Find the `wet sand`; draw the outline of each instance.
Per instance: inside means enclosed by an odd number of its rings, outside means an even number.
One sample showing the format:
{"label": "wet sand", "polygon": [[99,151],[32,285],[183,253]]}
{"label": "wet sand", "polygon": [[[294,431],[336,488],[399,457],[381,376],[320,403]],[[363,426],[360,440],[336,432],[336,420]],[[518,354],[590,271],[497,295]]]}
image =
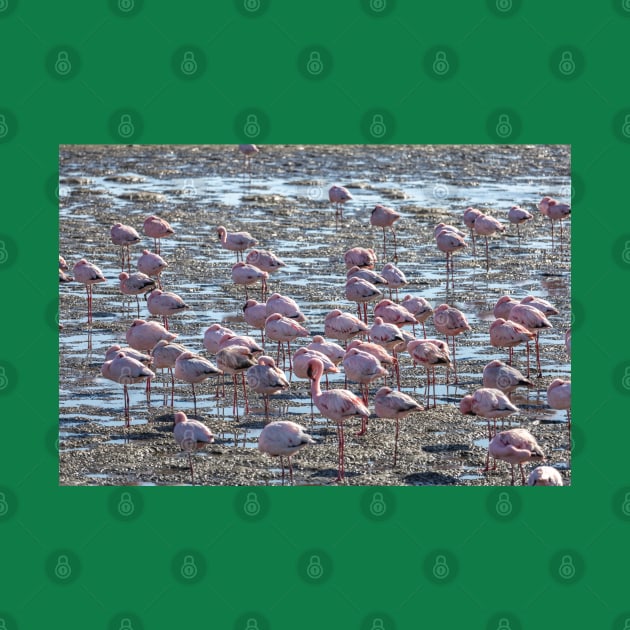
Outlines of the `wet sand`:
{"label": "wet sand", "polygon": [[[63,485],[190,484],[188,457],[182,455],[172,437],[172,409],[163,405],[161,375],[154,379],[152,405],[148,410],[141,385],[132,386],[132,427],[122,426],[122,388],[99,377],[104,351],[115,342],[124,345],[124,333],[135,316],[135,301],[125,307],[118,289],[119,251],[109,240],[109,227],[118,220],[140,229],[149,213],[165,217],[176,228],[176,237],[162,243],[162,254],[171,265],[164,275],[165,289],[177,292],[194,308],[171,322],[171,328],[192,351],[202,351],[203,330],[216,321],[259,339],[258,331],[248,331],[240,313],[245,293],[230,282],[234,254],[220,249],[215,227],[251,231],[263,248],[276,252],[288,265],[270,278],[270,290],[292,295],[303,307],[311,335],[323,333],[323,317],[332,307],[356,313],[355,305],[345,300],[343,252],[355,245],[375,248],[382,269],[382,231],[369,228],[369,211],[378,200],[404,214],[397,224],[398,264],[411,282],[403,292],[426,296],[434,307],[445,301],[466,313],[473,330],[457,339],[459,384],[438,390],[438,406],[401,421],[398,465],[393,468],[394,422],[371,417],[367,435],[358,438],[359,418],[346,425],[346,484],[355,485],[509,485],[509,466],[499,463],[498,469],[484,474],[486,422],[459,413],[457,405],[463,395],[481,386],[481,370],[488,361],[507,356],[488,347],[488,331],[493,303],[506,291],[520,297],[530,292],[550,300],[562,313],[551,320],[555,328],[540,335],[544,378],[534,379],[538,388],[512,397],[522,410],[512,423],[531,430],[549,457],[547,463],[561,469],[565,483],[570,485],[570,436],[562,414],[546,409],[546,388],[553,378],[571,373],[564,347],[564,332],[570,324],[570,226],[565,226],[563,251],[551,246],[549,224],[533,207],[543,194],[561,196],[570,177],[570,159],[567,147],[305,147],[269,146],[253,159],[251,178],[243,173],[243,160],[235,147],[143,147],[61,147],[60,252],[71,264],[84,256],[101,267],[109,281],[95,288],[93,327],[87,330],[84,287],[75,283],[60,287],[60,481]],[[175,409],[206,421],[216,436],[216,442],[195,457],[195,483],[218,485],[279,484],[279,462],[257,452],[254,441],[265,423],[259,398],[250,394],[252,413],[231,417],[232,381],[226,382],[226,398],[217,400],[213,378],[198,387],[198,415],[193,415],[189,384],[176,384]],[[487,189],[487,204],[472,203],[505,221],[511,203],[523,205],[536,215],[519,242],[513,227],[490,243],[491,270],[486,274],[483,258],[473,259],[470,250],[455,259],[456,291],[445,292],[444,260],[432,241],[433,226],[441,220],[461,225],[461,213],[475,195],[484,197]],[[338,446],[335,427],[318,417],[310,423],[307,382],[293,380],[290,392],[272,398],[272,419],[290,419],[306,426],[319,442],[293,457],[296,485],[335,484]],[[422,402],[424,374],[405,353],[401,358],[402,389]],[[348,186],[356,201],[347,204],[338,228],[326,194],[332,183]],[[132,250],[132,262],[153,243],[148,239]],[[524,348],[516,351],[516,366],[524,370]],[[427,336],[437,336],[429,319]],[[141,299],[141,317],[149,316]]]}

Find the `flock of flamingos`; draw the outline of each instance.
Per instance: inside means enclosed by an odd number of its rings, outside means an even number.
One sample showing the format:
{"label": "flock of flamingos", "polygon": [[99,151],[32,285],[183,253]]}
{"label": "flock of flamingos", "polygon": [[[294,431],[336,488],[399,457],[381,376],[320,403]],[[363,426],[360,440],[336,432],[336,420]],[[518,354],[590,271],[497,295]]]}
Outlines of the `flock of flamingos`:
{"label": "flock of flamingos", "polygon": [[[301,425],[290,421],[269,421],[269,397],[290,388],[287,372],[311,381],[311,408],[336,423],[338,443],[337,482],[345,481],[344,421],[356,415],[362,419],[360,435],[367,431],[371,397],[375,416],[396,421],[393,466],[396,462],[400,420],[437,404],[435,394],[436,368],[445,368],[444,382],[457,382],[456,336],[471,329],[463,312],[445,303],[434,308],[423,297],[397,294],[407,283],[405,276],[392,261],[378,271],[375,251],[356,246],[343,254],[347,273],[345,297],[357,305],[356,315],[335,308],[324,319],[324,335],[312,336],[303,325],[307,318],[290,296],[267,292],[268,277],[286,265],[272,252],[257,248],[258,242],[250,233],[217,227],[217,240],[223,248],[235,253],[236,261],[230,272],[233,282],[244,287],[246,297],[243,312],[247,325],[260,331],[260,342],[249,336],[240,335],[217,323],[206,329],[202,344],[214,362],[175,342],[178,335],[169,330],[169,319],[190,308],[178,294],[163,289],[161,274],[169,263],[160,256],[160,239],[177,237],[167,220],[151,215],[143,223],[144,236],[153,240],[153,252],[145,248],[137,261],[137,271],[131,271],[131,248],[144,240],[133,226],[117,223],[110,228],[111,243],[120,247],[122,268],[119,278],[121,294],[136,297],[138,316],[126,332],[126,348],[116,344],[107,351],[100,374],[123,387],[125,425],[130,422],[128,385],[146,381],[147,397],[157,369],[169,370],[172,408],[175,379],[190,384],[196,414],[196,386],[211,377],[232,376],[234,415],[238,417],[238,391],[242,387],[246,413],[248,409],[248,389],[264,397],[266,424],[259,437],[258,448],[269,455],[281,457],[283,484],[285,480],[284,457],[288,460],[289,480],[293,483],[292,457],[301,449],[318,443]],[[459,411],[487,420],[489,443],[485,471],[501,459],[511,465],[513,485],[516,465],[520,469],[522,484],[563,486],[562,477],[555,467],[540,465],[532,467],[526,480],[523,464],[543,462],[545,456],[534,435],[522,427],[498,431],[496,422],[520,411],[509,398],[517,388],[534,388],[533,378],[541,376],[538,335],[552,325],[547,318],[559,313],[549,302],[530,295],[519,301],[505,295],[494,306],[495,321],[489,326],[489,343],[500,352],[508,351],[507,363],[494,358],[483,370],[483,386],[460,400]],[[446,283],[455,286],[454,255],[484,237],[486,265],[489,265],[488,237],[505,230],[503,222],[472,207],[463,210],[461,227],[439,223],[434,230],[435,245],[446,256]],[[173,437],[182,450],[188,454],[191,477],[194,484],[193,453],[215,439],[208,425],[176,410]],[[87,322],[92,322],[92,293],[94,285],[107,281],[97,265],[83,258],[74,264],[71,277],[65,260],[59,256],[59,281],[84,283],[87,293]],[[426,371],[425,396],[421,403],[400,390],[399,357],[405,352]],[[395,225],[401,214],[379,203],[371,211],[370,224],[383,230],[383,259],[388,259],[387,230],[391,235],[390,258],[397,262]],[[566,410],[570,432],[570,380],[554,379],[547,389],[547,404],[553,409]],[[559,222],[562,248],[562,222],[570,216],[570,206],[545,196],[538,204],[539,211],[550,220],[553,239],[554,223]],[[334,185],[328,190],[336,221],[343,220],[343,206],[353,198],[345,187]],[[526,344],[527,375],[511,366],[514,346]],[[518,227],[534,217],[526,210],[513,205],[507,219]],[[348,388],[328,387],[327,375],[339,372],[343,367]],[[424,325],[432,316],[435,329],[444,339],[427,339]],[[151,319],[141,319],[138,297],[144,295]],[[241,145],[240,149],[248,159],[258,150],[254,145]],[[309,343],[292,352],[290,343],[307,338]],[[390,377],[390,385],[374,390],[376,381]],[[270,342],[277,344],[276,358],[263,347]],[[565,333],[566,350],[570,357],[570,328]],[[537,354],[530,362],[530,343]],[[367,304],[373,304],[371,322]],[[250,292],[256,288],[257,301]]]}

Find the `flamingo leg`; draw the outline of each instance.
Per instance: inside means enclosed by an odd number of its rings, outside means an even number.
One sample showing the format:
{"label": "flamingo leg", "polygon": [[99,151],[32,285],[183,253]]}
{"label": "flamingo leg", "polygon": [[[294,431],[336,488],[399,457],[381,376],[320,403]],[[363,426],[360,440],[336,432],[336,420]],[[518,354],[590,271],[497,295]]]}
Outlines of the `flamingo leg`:
{"label": "flamingo leg", "polygon": [[396,418],[395,441],[394,458],[393,462],[393,466],[395,467],[397,463],[397,449],[398,445],[399,427],[399,420],[400,419]]}
{"label": "flamingo leg", "polygon": [[489,237],[485,236],[486,257],[486,270],[489,271],[489,253],[488,238]]}
{"label": "flamingo leg", "polygon": [[539,339],[539,333],[536,333],[535,341],[536,357],[537,366],[538,374],[537,373],[538,379],[542,377],[541,365],[540,360]]}
{"label": "flamingo leg", "polygon": [[293,470],[292,466],[291,455],[287,456],[289,468],[289,471],[290,485],[292,485],[294,484],[293,477]]}
{"label": "flamingo leg", "polygon": [[196,404],[196,395],[195,390],[194,383],[191,383],[192,389],[193,398],[194,404],[194,411],[195,415],[197,413]]}
{"label": "flamingo leg", "polygon": [[397,245],[396,234],[394,228],[392,227],[391,229],[393,237],[393,244],[394,254],[393,256],[394,262],[397,262]]}
{"label": "flamingo leg", "polygon": [[343,481],[345,477],[344,460],[344,441],[343,422],[341,421],[337,423],[338,443],[338,470],[337,481],[339,482]]}

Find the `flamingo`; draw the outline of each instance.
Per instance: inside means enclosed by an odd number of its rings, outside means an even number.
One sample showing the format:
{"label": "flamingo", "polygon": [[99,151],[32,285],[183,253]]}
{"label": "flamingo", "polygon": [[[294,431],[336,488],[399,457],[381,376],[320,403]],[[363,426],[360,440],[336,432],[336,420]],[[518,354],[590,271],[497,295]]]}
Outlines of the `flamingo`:
{"label": "flamingo", "polygon": [[[552,326],[543,313],[537,308],[528,304],[520,304],[513,306],[510,312],[510,320],[522,325],[535,335],[536,363],[537,361],[538,378],[542,377],[540,360],[539,339],[539,334],[542,329],[552,328]],[[529,376],[529,352],[528,354],[528,378]]]}
{"label": "flamingo", "polygon": [[354,199],[346,187],[333,185],[328,192],[330,202],[335,208],[335,219],[339,218],[343,218],[343,204],[350,200]]}
{"label": "flamingo", "polygon": [[226,334],[234,336],[237,334],[234,331],[217,323],[216,323],[205,329],[203,343],[204,347],[209,354],[214,355],[218,352],[221,342]]}
{"label": "flamingo", "polygon": [[236,253],[237,261],[242,260],[242,254],[245,250],[255,246],[259,242],[248,232],[228,232],[224,226],[219,226],[217,229],[217,234],[221,243],[222,248]]}
{"label": "flamingo", "polygon": [[151,291],[157,287],[156,282],[146,274],[139,272],[131,274],[122,271],[119,275],[121,293],[125,295],[132,295],[136,297],[137,307],[137,316],[140,317],[139,308],[139,301],[137,296]]}
{"label": "flamingo", "polygon": [[512,206],[508,212],[508,219],[511,224],[516,224],[517,228],[517,234],[520,241],[520,224],[523,224],[533,219],[533,215],[531,213],[517,205],[516,206]]}
{"label": "flamingo", "polygon": [[394,356],[389,354],[384,347],[376,343],[368,342],[357,339],[355,339],[349,343],[347,347],[346,352],[354,348],[370,354],[376,358],[380,363],[384,367],[394,366],[395,362]]}
{"label": "flamingo", "polygon": [[364,333],[368,332],[368,326],[359,319],[349,313],[343,312],[338,309],[334,309],[326,315],[324,322],[324,333],[326,337],[342,341],[346,341],[351,338]]}
{"label": "flamingo", "polygon": [[170,342],[179,336],[170,332],[157,322],[151,321],[147,321],[140,319],[135,319],[126,333],[126,341],[132,348],[142,351],[151,351],[156,344],[162,339]]}
{"label": "flamingo", "polygon": [[266,419],[269,420],[269,395],[283,391],[289,388],[289,383],[284,374],[284,372],[277,367],[273,358],[265,355],[258,356],[257,364],[249,368],[246,373],[246,378],[248,386],[256,392],[262,395],[264,400],[265,414]]}
{"label": "flamingo", "polygon": [[558,378],[552,381],[548,387],[547,392],[547,399],[549,406],[553,409],[562,410],[566,410],[568,425],[570,429],[571,425],[571,381]]}
{"label": "flamingo", "polygon": [[558,470],[551,466],[538,466],[532,470],[528,477],[527,483],[531,486],[563,486],[563,481],[562,476]]}
{"label": "flamingo", "polygon": [[73,278],[65,273],[63,270],[59,269],[59,282],[60,284],[64,283],[68,283],[73,281]]}
{"label": "flamingo", "polygon": [[315,440],[311,436],[307,434],[304,428],[298,424],[290,421],[275,421],[266,425],[262,431],[258,439],[258,449],[262,452],[266,453],[272,456],[279,456],[281,460],[282,472],[282,483],[284,486],[284,464],[283,457],[287,456],[289,468],[290,483],[293,484],[293,470],[291,461],[291,457],[298,451],[309,444],[314,444]]}
{"label": "flamingo", "polygon": [[238,335],[228,332],[222,336],[218,344],[218,350],[231,346],[239,346],[244,347],[252,354],[259,354],[263,352],[263,349],[252,337],[244,335]]}
{"label": "flamingo", "polygon": [[[328,374],[338,373],[340,369],[326,355],[316,350],[310,349],[306,347],[301,347],[293,354],[293,373],[297,378],[304,379],[310,379],[309,370],[309,361],[314,358],[319,359],[323,365],[323,373],[326,378],[327,390],[328,388]],[[310,403],[311,409],[311,422],[314,418],[313,407],[313,401],[311,397]]]}
{"label": "flamingo", "polygon": [[141,238],[137,231],[132,227],[118,222],[113,225],[110,230],[110,236],[113,244],[121,246],[121,271],[124,271],[125,259],[125,249],[127,253],[127,266],[129,274],[130,272],[130,246],[140,242]]}
{"label": "flamingo", "polygon": [[189,464],[191,475],[191,483],[194,484],[194,471],[192,461],[192,453],[210,443],[214,442],[214,436],[208,427],[201,422],[193,419],[189,419],[184,412],[175,412],[174,439],[182,450],[188,454]]}
{"label": "flamingo", "polygon": [[500,297],[493,308],[493,313],[496,318],[501,318],[508,321],[512,307],[519,303],[519,301],[507,295],[503,295],[505,296]]}
{"label": "flamingo", "polygon": [[360,247],[355,247],[346,251],[344,255],[344,260],[347,271],[356,266],[361,269],[365,268],[369,269],[373,269],[377,261],[376,255],[373,249],[368,249]]}
{"label": "flamingo", "polygon": [[174,374],[175,378],[182,380],[191,384],[194,404],[194,412],[196,415],[196,401],[195,384],[203,382],[210,376],[219,375],[223,373],[213,363],[204,358],[189,351],[186,351],[178,356],[175,363]]}
{"label": "flamingo", "polygon": [[253,299],[248,299],[243,307],[243,315],[246,322],[251,327],[261,331],[261,340],[264,345],[264,329],[265,321],[267,316],[266,311],[266,303],[260,303]]}
{"label": "flamingo", "polygon": [[348,280],[353,277],[357,277],[366,280],[375,286],[386,285],[387,281],[384,277],[368,268],[362,268],[355,265],[347,270],[346,279]]}
{"label": "flamingo", "polygon": [[[421,324],[423,329],[423,336],[426,340],[425,322],[433,313],[433,309],[427,300],[419,296],[413,296],[408,294],[402,300],[401,305],[409,311],[414,316],[416,323]],[[415,324],[412,328],[415,336]]]}
{"label": "flamingo", "polygon": [[[273,273],[286,266],[286,264],[271,252],[265,250],[253,249],[247,255],[245,259],[246,264],[252,265],[269,274]],[[267,292],[267,285],[265,279],[263,288],[266,295]]]}
{"label": "flamingo", "polygon": [[255,144],[239,144],[238,147],[239,151],[244,155],[245,165],[245,170],[251,178],[251,172],[250,168],[251,164],[251,157],[260,151]]}
{"label": "flamingo", "polygon": [[380,418],[387,419],[395,419],[396,423],[394,456],[393,461],[393,466],[397,465],[397,450],[399,431],[399,420],[413,413],[425,410],[421,405],[410,396],[398,391],[394,391],[388,387],[382,387],[375,393],[374,406],[376,415]]}
{"label": "flamingo", "polygon": [[150,367],[152,362],[152,357],[149,355],[130,347],[121,347],[120,345],[116,344],[107,349],[105,356],[105,361],[110,361],[117,357],[120,352],[144,364],[145,366]]}
{"label": "flamingo", "polygon": [[261,299],[264,299],[264,285],[269,274],[252,265],[249,265],[243,262],[238,262],[232,266],[231,277],[234,284],[245,286],[246,301],[248,298],[247,287],[261,280]]}
{"label": "flamingo", "polygon": [[154,289],[149,295],[147,301],[147,306],[151,315],[163,317],[164,326],[168,331],[168,317],[184,311],[190,308],[181,297],[174,293],[170,292],[164,292],[159,289]]}
{"label": "flamingo", "polygon": [[546,300],[529,295],[524,298],[520,301],[520,304],[525,304],[533,307],[537,309],[546,317],[557,315],[559,314],[559,311],[551,304]]}
{"label": "flamingo", "polygon": [[464,237],[446,229],[441,229],[435,237],[437,247],[446,254],[446,289],[448,292],[449,278],[449,269],[450,267],[451,285],[454,291],[454,275],[453,254],[464,249],[467,245]]}
{"label": "flamingo", "polygon": [[59,256],[59,270],[64,271],[68,271],[69,267],[64,258],[60,255]]}
{"label": "flamingo", "polygon": [[544,196],[541,200],[538,205],[540,212],[550,220],[552,237],[552,248],[554,241],[554,221],[560,221],[560,237],[561,249],[562,247],[562,221],[568,218],[571,213],[571,206],[557,201],[548,196]]}
{"label": "flamingo", "polygon": [[416,319],[413,314],[409,312],[405,306],[397,304],[388,299],[382,299],[374,308],[374,315],[382,318],[385,323],[394,324],[400,328],[406,325],[413,325],[416,323]]}
{"label": "flamingo", "polygon": [[474,225],[474,229],[477,234],[484,236],[486,248],[486,270],[489,271],[489,259],[488,236],[494,235],[497,232],[501,232],[505,230],[505,228],[501,222],[495,218],[489,215],[481,214],[475,218]]}
{"label": "flamingo", "polygon": [[458,383],[457,375],[456,352],[456,336],[467,331],[472,330],[464,314],[456,308],[443,304],[435,309],[434,314],[434,322],[436,330],[447,337],[447,342],[450,335],[453,339],[453,357],[454,383]]}
{"label": "flamingo", "polygon": [[367,303],[378,299],[383,295],[381,291],[368,281],[357,277],[352,277],[345,283],[345,293],[346,299],[357,303],[358,313],[359,318],[361,318],[361,303],[363,306],[363,320],[367,325]]}
{"label": "flamingo", "polygon": [[306,347],[307,349],[319,351],[332,361],[334,365],[338,365],[342,361],[345,351],[340,345],[324,339],[322,335],[317,335],[313,336],[312,340]]}
{"label": "flamingo", "polygon": [[463,214],[463,221],[466,226],[470,231],[471,238],[473,246],[473,256],[477,255],[476,254],[475,249],[475,237],[474,224],[477,217],[483,214],[480,210],[472,207],[468,207]]}
{"label": "flamingo", "polygon": [[320,382],[323,372],[323,364],[319,359],[313,358],[309,363],[309,369],[311,381],[311,392],[312,400],[322,416],[334,421],[337,425],[338,445],[338,467],[337,482],[345,480],[345,466],[344,449],[345,443],[343,425],[345,419],[355,416],[368,417],[370,412],[359,397],[348,390],[342,389],[333,389],[322,392]]}
{"label": "flamingo", "polygon": [[216,357],[217,367],[224,373],[232,375],[233,383],[233,413],[238,420],[238,397],[237,393],[238,387],[237,383],[238,373],[241,377],[245,404],[245,413],[249,412],[247,396],[245,385],[245,372],[251,367],[258,363],[253,357],[253,354],[247,347],[240,345],[229,345],[222,348],[217,352]]}
{"label": "flamingo", "polygon": [[[348,380],[361,384],[363,403],[368,406],[369,384],[378,379],[387,375],[387,371],[376,357],[355,347],[347,351],[342,363]],[[367,418],[364,418],[359,436],[363,434],[367,431]]]}
{"label": "flamingo", "polygon": [[393,225],[400,218],[400,214],[391,208],[378,204],[377,204],[372,211],[370,217],[370,224],[375,227],[381,227],[383,231],[383,256],[386,260],[386,243],[385,228],[389,227],[392,231],[394,252],[393,259],[397,261],[396,244],[396,234]]}
{"label": "flamingo", "polygon": [[392,289],[395,289],[396,293],[396,300],[398,300],[398,289],[408,284],[408,282],[403,272],[392,263],[387,263],[381,271],[381,274],[387,281],[390,297],[392,297]]}
{"label": "flamingo", "polygon": [[375,317],[372,327],[368,331],[370,340],[375,343],[392,352],[394,357],[394,368],[396,376],[398,389],[400,389],[400,377],[397,356],[397,348],[401,343],[405,343],[405,338],[400,328],[396,325],[387,323],[380,317]]}
{"label": "flamingo", "polygon": [[[503,419],[515,413],[518,413],[519,409],[515,406],[503,392],[497,389],[484,387],[478,389],[471,395],[466,395],[461,399],[459,408],[462,414],[478,416],[486,419],[488,424],[488,434],[490,440],[496,432],[496,420],[500,418]],[[490,425],[490,420],[493,420],[494,432],[492,432]]]}
{"label": "flamingo", "polygon": [[[292,370],[290,342],[298,338],[311,336],[308,330],[307,330],[296,321],[283,316],[278,313],[273,313],[267,317],[265,324],[265,333],[268,339],[278,342],[278,363],[279,361],[281,343],[287,342],[287,351],[289,358],[289,369]],[[284,363],[284,351],[283,353],[283,365]]]}
{"label": "flamingo", "polygon": [[161,275],[164,269],[168,268],[168,263],[160,256],[145,249],[142,253],[137,262],[137,267],[140,272],[148,276],[157,278],[158,286],[161,289]]}
{"label": "flamingo", "polygon": [[[432,380],[433,386],[433,408],[436,408],[435,373],[435,365],[450,365],[450,354],[448,344],[440,340],[432,340],[424,339],[422,340],[413,340],[407,343],[407,349],[414,362],[425,366],[427,374],[427,378],[425,388],[426,405],[429,406],[430,386]],[[430,370],[432,375],[432,379],[430,377]]]}
{"label": "flamingo", "polygon": [[292,319],[300,323],[306,321],[306,318],[295,301],[291,298],[274,292],[266,301],[266,316],[268,316],[277,313],[287,318]]}
{"label": "flamingo", "polygon": [[489,327],[490,342],[493,347],[507,347],[509,350],[509,364],[511,364],[513,353],[513,347],[522,343],[527,343],[528,367],[529,365],[529,342],[535,339],[535,334],[531,332],[524,326],[515,322],[501,318],[497,318]]}
{"label": "flamingo", "polygon": [[74,280],[85,285],[87,294],[87,318],[88,324],[92,324],[92,285],[107,281],[99,268],[82,257],[73,267]]}
{"label": "flamingo", "polygon": [[128,384],[141,382],[146,379],[149,380],[156,376],[147,366],[123,352],[119,352],[114,359],[105,361],[101,368],[101,373],[103,377],[123,385],[124,399],[124,410],[125,426],[129,428],[130,422]]}
{"label": "flamingo", "polygon": [[496,434],[489,443],[488,452],[491,457],[505,461],[511,465],[512,478],[511,483],[515,484],[514,467],[517,463],[520,468],[523,486],[525,483],[525,478],[522,464],[531,460],[539,460],[545,457],[541,448],[532,434],[528,430],[518,428],[505,431]]}
{"label": "flamingo", "polygon": [[150,238],[154,238],[154,247],[158,256],[160,253],[160,239],[172,236],[175,232],[174,230],[167,221],[159,217],[153,215],[146,218],[143,225],[144,233]]}
{"label": "flamingo", "polygon": [[520,371],[498,360],[493,360],[484,367],[483,374],[483,387],[497,389],[508,395],[519,387],[525,387],[530,388],[534,387],[534,383],[522,375]]}
{"label": "flamingo", "polygon": [[[188,350],[180,344],[170,342],[162,338],[152,349],[153,367],[156,369],[167,369],[171,377],[171,407],[173,407],[174,395],[174,381],[173,368],[178,357]],[[164,404],[166,404],[166,392],[164,392]]]}

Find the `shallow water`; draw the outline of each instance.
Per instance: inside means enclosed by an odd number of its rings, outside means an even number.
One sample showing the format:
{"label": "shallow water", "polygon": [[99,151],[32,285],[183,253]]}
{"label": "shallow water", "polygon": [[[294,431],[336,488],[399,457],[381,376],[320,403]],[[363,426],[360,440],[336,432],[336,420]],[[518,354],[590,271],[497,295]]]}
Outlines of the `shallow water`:
{"label": "shallow water", "polygon": [[[60,185],[60,252],[71,265],[84,256],[99,266],[109,281],[94,288],[94,322],[90,330],[86,325],[84,288],[75,283],[60,286],[60,450],[66,453],[75,449],[73,436],[81,436],[82,448],[96,449],[103,443],[81,429],[85,423],[103,427],[107,445],[121,446],[122,389],[99,375],[104,353],[114,342],[125,346],[124,333],[136,314],[136,300],[124,301],[118,290],[120,250],[109,241],[109,227],[117,221],[132,225],[142,234],[142,220],[153,213],[168,219],[177,235],[161,242],[161,254],[170,264],[163,276],[164,289],[179,293],[193,308],[169,321],[181,344],[203,354],[203,330],[216,321],[259,339],[259,331],[247,330],[241,311],[246,292],[231,284],[230,271],[236,255],[219,247],[215,227],[223,223],[229,231],[248,230],[259,240],[259,247],[275,252],[287,265],[269,279],[269,289],[291,295],[302,306],[311,335],[323,334],[323,317],[334,307],[356,314],[356,305],[345,300],[343,252],[353,246],[373,247],[379,258],[377,271],[392,258],[391,234],[387,233],[387,252],[384,258],[382,230],[369,227],[369,214],[376,202],[393,207],[403,215],[396,225],[398,267],[405,273],[410,284],[399,292],[425,296],[434,307],[446,301],[464,312],[473,330],[457,338],[458,385],[444,386],[444,370],[437,370],[437,410],[426,419],[427,426],[440,423],[439,410],[457,406],[462,396],[481,386],[482,367],[495,357],[505,361],[507,354],[488,345],[488,329],[495,301],[506,292],[518,298],[530,294],[550,300],[561,313],[551,319],[554,328],[540,335],[543,375],[537,390],[513,396],[530,431],[543,431],[551,446],[566,445],[565,413],[547,408],[546,387],[554,377],[570,378],[570,364],[564,348],[564,334],[570,323],[570,221],[563,226],[563,248],[559,251],[557,227],[553,247],[549,226],[535,206],[544,193],[565,200],[570,187],[570,157],[565,147],[430,148],[398,147],[289,147],[266,147],[253,161],[251,177],[245,174],[236,147],[111,148],[62,147],[60,175],[90,177],[89,185]],[[455,290],[445,291],[444,257],[435,246],[432,227],[441,220],[463,228],[461,213],[471,204],[502,220],[508,229],[501,237],[489,239],[490,271],[486,271],[483,241],[455,256]],[[246,414],[241,392],[237,422],[233,414],[231,381],[226,378],[226,397],[217,399],[215,378],[197,387],[197,409],[218,426],[217,443],[254,449],[264,422],[261,401],[250,392],[250,406],[259,413]],[[289,394],[272,398],[272,409],[284,418],[308,424],[312,434],[335,447],[334,431],[316,415],[311,425],[308,383],[294,380]],[[151,407],[147,409],[143,384],[129,387],[133,426],[152,431],[157,418],[171,412],[163,403],[163,377],[170,397],[170,377],[158,373],[152,387]],[[505,483],[505,478],[491,480],[470,471],[476,466],[462,458],[426,463],[436,471],[443,465],[463,483]],[[404,355],[400,359],[402,390],[422,401],[425,374]],[[348,186],[354,199],[345,206],[338,226],[326,195],[333,182]],[[516,203],[531,211],[535,219],[521,229],[521,239],[507,222],[507,209]],[[484,453],[486,423],[460,417],[476,434],[468,437],[471,450]],[[189,384],[175,383],[175,408],[192,414],[194,408]],[[118,197],[133,190],[163,194],[164,202],[131,201]],[[118,476],[94,471],[73,483],[120,483]],[[141,175],[143,182],[123,183],[105,179],[110,175]],[[268,483],[277,483],[279,472],[260,459]],[[132,265],[144,248],[153,250],[153,241],[147,238],[132,250]],[[447,445],[452,441],[448,431],[422,436]],[[515,349],[516,366],[525,372],[524,347]],[[249,296],[260,300],[260,287],[249,288]],[[335,375],[330,384],[343,387],[343,375]],[[140,317],[148,318],[146,305],[140,297]],[[429,318],[427,337],[438,336]],[[381,483],[406,483],[399,476]],[[371,473],[366,473],[363,483],[373,483]],[[560,453],[565,460],[570,455],[564,446]],[[366,471],[370,469],[369,454],[365,454]],[[292,350],[309,340],[297,340]],[[294,460],[306,460],[304,450]],[[275,344],[266,348],[275,357]],[[139,477],[133,483],[152,483]]]}

